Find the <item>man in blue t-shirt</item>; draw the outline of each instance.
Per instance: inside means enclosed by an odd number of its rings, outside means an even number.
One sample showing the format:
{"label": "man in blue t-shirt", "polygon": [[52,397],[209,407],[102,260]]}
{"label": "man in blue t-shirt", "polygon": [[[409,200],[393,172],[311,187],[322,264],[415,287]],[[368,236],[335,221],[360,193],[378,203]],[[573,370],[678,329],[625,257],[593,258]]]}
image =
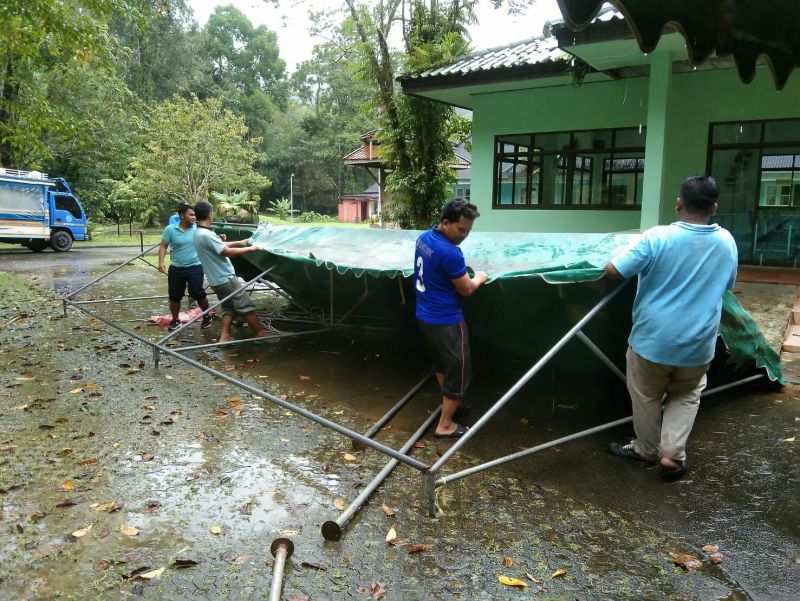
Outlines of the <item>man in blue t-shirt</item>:
{"label": "man in blue t-shirt", "polygon": [[696,176],[683,181],[676,206],[678,222],[652,228],[605,266],[606,274],[613,278],[628,278],[638,274],[638,287],[633,309],[633,323],[627,356],[627,385],[632,401],[635,439],[626,444],[611,443],[607,450],[615,455],[659,464],[666,480],[676,480],[685,474],[687,469],[685,446],[699,408],[700,396],[706,385],[706,373],[714,355],[724,292],[734,288],[738,259],[736,243],[728,231],[709,221],[717,212],[718,186],[713,178]]}
{"label": "man in blue t-shirt", "polygon": [[466,239],[479,215],[476,206],[463,199],[454,199],[447,203],[442,210],[440,223],[422,234],[416,241],[415,263],[416,317],[433,358],[436,375],[443,397],[442,411],[435,433],[436,438],[461,438],[468,429],[452,420],[464,397],[471,375],[471,361],[468,334],[460,304],[460,297],[472,295],[487,279],[487,273],[476,271],[474,277],[469,276],[459,244]]}
{"label": "man in blue t-shirt", "polygon": [[[179,206],[180,218],[177,223],[168,225],[164,230],[158,253],[158,270],[168,275],[168,290],[169,302],[172,319],[168,327],[171,331],[177,329],[181,324],[179,317],[181,301],[188,285],[189,296],[197,301],[198,305],[205,311],[208,307],[207,296],[203,286],[204,274],[201,262],[195,250],[193,238],[196,228],[195,224],[196,218],[193,208],[182,202]],[[211,317],[207,315],[202,318],[201,328],[208,328],[211,323]],[[165,267],[165,257],[168,249],[170,253],[170,265],[167,271]]]}

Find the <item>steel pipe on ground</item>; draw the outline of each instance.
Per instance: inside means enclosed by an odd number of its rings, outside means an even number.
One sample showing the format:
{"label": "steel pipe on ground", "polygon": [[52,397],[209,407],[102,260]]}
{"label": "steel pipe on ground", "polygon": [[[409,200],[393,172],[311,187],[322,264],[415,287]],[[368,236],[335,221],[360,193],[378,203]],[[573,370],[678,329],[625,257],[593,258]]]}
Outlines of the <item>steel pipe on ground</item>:
{"label": "steel pipe on ground", "polygon": [[273,569],[273,577],[269,597],[269,601],[280,601],[281,597],[285,566],[287,559],[293,555],[294,546],[291,540],[284,538],[280,538],[273,541],[270,550],[275,559]]}
{"label": "steel pipe on ground", "polygon": [[[388,476],[398,464],[397,459],[391,459],[385,466],[362,491],[354,501],[343,512],[336,520],[329,520],[322,525],[322,533],[324,538],[329,541],[336,541],[340,540],[344,529],[354,515],[369,498],[376,489]],[[423,423],[400,449],[400,453],[407,453],[439,416],[442,407],[440,405]]]}

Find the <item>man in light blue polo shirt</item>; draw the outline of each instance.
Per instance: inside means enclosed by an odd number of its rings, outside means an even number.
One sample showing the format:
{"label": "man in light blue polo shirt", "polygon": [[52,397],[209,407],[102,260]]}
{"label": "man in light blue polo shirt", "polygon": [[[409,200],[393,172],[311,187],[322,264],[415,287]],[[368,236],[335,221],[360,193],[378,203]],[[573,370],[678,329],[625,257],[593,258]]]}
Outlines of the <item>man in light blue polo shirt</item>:
{"label": "man in light blue polo shirt", "polygon": [[638,275],[638,288],[633,310],[633,323],[627,356],[627,386],[632,399],[635,439],[627,444],[611,443],[608,451],[615,455],[660,464],[663,476],[668,480],[678,479],[687,472],[685,447],[700,403],[700,396],[706,385],[706,373],[714,355],[724,292],[734,288],[738,259],[736,243],[728,231],[709,221],[717,212],[718,186],[713,178],[696,176],[683,181],[676,206],[678,222],[649,229],[635,242],[605,266],[606,274],[613,278],[627,278]]}
{"label": "man in light blue polo shirt", "polygon": [[[196,252],[193,239],[196,228],[195,223],[196,219],[194,210],[188,205],[182,203],[179,207],[180,219],[177,223],[168,225],[163,232],[158,255],[159,261],[158,270],[168,275],[168,293],[172,320],[168,327],[171,331],[180,327],[179,313],[181,301],[188,285],[189,294],[205,312],[208,307],[207,296],[203,286],[204,272],[199,258]],[[207,328],[211,323],[211,316],[205,315],[201,323],[201,328]],[[170,266],[166,271],[164,258],[168,249],[170,253]]]}

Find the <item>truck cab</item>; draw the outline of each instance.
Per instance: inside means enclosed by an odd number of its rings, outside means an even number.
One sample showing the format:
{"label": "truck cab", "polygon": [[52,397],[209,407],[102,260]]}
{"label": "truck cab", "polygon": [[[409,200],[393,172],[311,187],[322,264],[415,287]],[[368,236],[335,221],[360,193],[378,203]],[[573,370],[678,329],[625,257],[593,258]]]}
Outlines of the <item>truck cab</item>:
{"label": "truck cab", "polygon": [[0,168],[0,242],[21,244],[36,252],[40,252],[48,246],[59,253],[70,250],[75,240],[81,241],[88,239],[88,220],[84,210],[68,183],[62,178],[50,178],[45,174],[34,171],[22,171]]}

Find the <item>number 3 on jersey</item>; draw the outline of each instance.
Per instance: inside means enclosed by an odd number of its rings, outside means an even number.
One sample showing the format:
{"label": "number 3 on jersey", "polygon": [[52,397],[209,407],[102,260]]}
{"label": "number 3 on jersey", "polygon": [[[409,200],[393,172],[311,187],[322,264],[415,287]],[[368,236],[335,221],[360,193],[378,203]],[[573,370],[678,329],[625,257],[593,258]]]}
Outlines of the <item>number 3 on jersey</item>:
{"label": "number 3 on jersey", "polygon": [[426,290],[423,279],[423,266],[424,264],[422,256],[418,256],[416,261],[418,272],[418,276],[416,282],[416,287],[417,291],[422,292]]}

